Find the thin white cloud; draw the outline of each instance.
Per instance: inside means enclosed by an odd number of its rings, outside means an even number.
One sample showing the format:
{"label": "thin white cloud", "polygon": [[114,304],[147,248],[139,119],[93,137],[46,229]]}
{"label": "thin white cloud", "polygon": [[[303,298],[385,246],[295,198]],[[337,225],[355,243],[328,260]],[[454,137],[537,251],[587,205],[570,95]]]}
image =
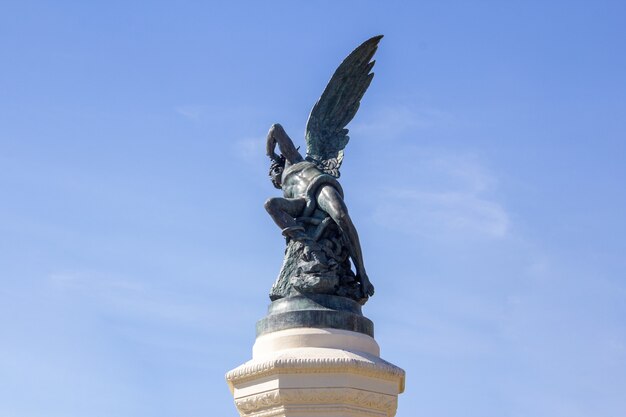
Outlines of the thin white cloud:
{"label": "thin white cloud", "polygon": [[[402,232],[434,239],[459,238],[504,238],[510,230],[510,219],[504,207],[491,195],[497,183],[496,178],[480,165],[476,158],[469,156],[438,154],[426,156],[415,152],[409,154],[406,170],[402,168],[403,161],[399,161],[399,168],[396,172],[405,172],[401,185],[381,186],[380,196],[373,217],[377,223]],[[421,167],[418,173],[408,165]],[[434,179],[430,182],[425,182],[423,178]]]}
{"label": "thin white cloud", "polygon": [[179,294],[148,287],[131,279],[118,278],[95,272],[86,272],[65,272],[53,273],[48,277],[53,286],[70,294],[78,294],[92,305],[105,313],[122,316],[129,320],[158,323],[162,325],[190,326],[203,327],[211,323],[212,310],[205,304],[190,297],[185,298]]}
{"label": "thin white cloud", "polygon": [[173,108],[173,111],[184,118],[197,123],[204,123],[208,122],[213,123],[240,123],[242,117],[252,113],[258,113],[258,109],[243,105],[231,105],[209,104],[181,104]]}
{"label": "thin white cloud", "polygon": [[68,289],[81,290],[91,289],[99,292],[120,291],[133,291],[135,292],[144,290],[144,286],[136,282],[125,279],[113,279],[97,273],[83,273],[62,271],[64,272],[56,272],[49,275],[49,280],[55,286]]}
{"label": "thin white cloud", "polygon": [[[380,224],[402,232],[436,239],[457,238],[504,238],[510,230],[510,218],[504,207],[494,196],[498,183],[496,176],[483,166],[480,159],[471,154],[443,149],[428,150],[394,141],[393,147],[383,155],[378,156],[380,166],[394,167],[373,180],[382,180],[373,219]],[[368,120],[352,127],[353,133],[366,137],[389,140],[410,137],[416,130],[448,126],[460,123],[453,115],[445,111],[430,107],[417,107],[398,105],[380,108],[371,115]]]}
{"label": "thin white cloud", "polygon": [[484,167],[478,159],[474,155],[445,153],[425,155],[426,160],[420,161],[427,169],[431,170],[433,174],[448,182],[450,187],[459,191],[476,194],[487,193],[497,187],[498,183],[497,178]]}
{"label": "thin white cloud", "polygon": [[210,110],[208,106],[204,105],[184,105],[175,108],[176,113],[190,120],[195,121],[199,120]]}
{"label": "thin white cloud", "polygon": [[393,188],[386,191],[383,202],[378,206],[374,217],[379,223],[398,230],[426,237],[435,238],[459,233],[496,238],[505,237],[509,229],[509,218],[505,211],[498,203],[487,200],[473,193],[457,192],[423,192],[409,189]]}
{"label": "thin white cloud", "polygon": [[234,151],[237,157],[241,159],[246,162],[251,162],[258,161],[266,159],[265,154],[265,139],[262,137],[249,137],[247,138],[243,138],[234,142]]}
{"label": "thin white cloud", "polygon": [[426,108],[414,109],[405,105],[397,105],[393,106],[382,107],[376,110],[365,119],[361,116],[355,123],[350,125],[350,130],[351,134],[374,139],[388,139],[396,137],[411,130],[428,128],[436,125],[449,124],[453,122],[453,117],[449,114],[443,111],[433,108]]}

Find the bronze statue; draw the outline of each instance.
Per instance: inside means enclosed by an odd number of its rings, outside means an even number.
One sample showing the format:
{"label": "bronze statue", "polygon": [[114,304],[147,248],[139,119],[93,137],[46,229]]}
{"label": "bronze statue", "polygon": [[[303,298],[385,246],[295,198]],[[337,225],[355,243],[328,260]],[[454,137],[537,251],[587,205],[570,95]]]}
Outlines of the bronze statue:
{"label": "bronze statue", "polygon": [[[306,158],[301,155],[281,125],[275,124],[271,127],[267,137],[267,154],[271,161],[269,176],[275,187],[283,190],[284,198],[274,197],[267,200],[265,207],[288,241],[282,269],[269,295],[272,300],[294,295],[310,293],[336,295],[350,298],[364,304],[374,291],[365,269],[358,234],[343,199],[343,189],[337,180],[343,157],[343,151],[349,139],[347,125],[353,118],[374,74],[370,72],[375,63],[372,59],[382,35],[367,40],[350,54],[337,69],[311,112],[307,123],[305,136],[307,147]],[[282,155],[277,155],[275,150],[277,144]],[[356,272],[352,272],[350,260],[354,265]]]}

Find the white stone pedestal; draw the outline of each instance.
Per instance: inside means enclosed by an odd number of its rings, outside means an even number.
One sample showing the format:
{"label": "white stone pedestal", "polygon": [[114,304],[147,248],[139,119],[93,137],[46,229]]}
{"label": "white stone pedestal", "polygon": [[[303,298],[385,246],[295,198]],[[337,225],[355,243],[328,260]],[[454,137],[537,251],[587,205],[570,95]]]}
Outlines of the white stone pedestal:
{"label": "white stone pedestal", "polygon": [[227,373],[226,378],[235,400],[235,404],[241,416],[258,417],[392,417],[396,414],[398,394],[404,391],[405,371],[379,358],[379,347],[374,338],[358,332],[325,328],[294,328],[265,334],[258,337],[253,348],[253,359]]}

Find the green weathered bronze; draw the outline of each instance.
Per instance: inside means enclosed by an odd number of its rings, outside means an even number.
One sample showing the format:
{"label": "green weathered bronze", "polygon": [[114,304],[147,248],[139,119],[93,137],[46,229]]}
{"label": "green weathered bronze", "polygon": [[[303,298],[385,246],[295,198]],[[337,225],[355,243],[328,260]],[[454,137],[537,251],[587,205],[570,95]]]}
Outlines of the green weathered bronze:
{"label": "green weathered bronze", "polygon": [[266,317],[257,322],[256,332],[257,336],[276,331],[302,327],[315,328],[328,328],[346,330],[362,333],[374,337],[374,327],[373,322],[362,315],[360,304],[345,297],[321,294],[307,294],[279,299],[271,303]]}
{"label": "green weathered bronze", "polygon": [[[366,41],[348,55],[335,72],[320,98],[314,106],[307,122],[305,136],[307,149],[306,156],[302,156],[281,125],[274,123],[267,136],[267,155],[271,160],[270,177],[275,187],[283,190],[283,197],[274,197],[267,200],[265,207],[286,238],[287,246],[281,270],[269,296],[275,302],[281,298],[320,294],[347,298],[363,304],[374,294],[374,289],[365,270],[359,237],[343,199],[343,191],[338,181],[345,148],[349,140],[347,125],[356,114],[362,99],[374,75],[371,70],[374,65],[373,58],[382,34]],[[317,320],[327,321],[328,327],[341,328],[352,326],[351,330],[368,332],[367,324],[363,324],[362,315],[340,309],[332,312],[312,308],[309,313],[286,312],[277,322],[309,322]],[[355,317],[361,317],[350,324],[345,324]],[[281,155],[274,153],[277,145]],[[270,328],[280,327],[273,322]],[[261,331],[267,327],[263,323]]]}

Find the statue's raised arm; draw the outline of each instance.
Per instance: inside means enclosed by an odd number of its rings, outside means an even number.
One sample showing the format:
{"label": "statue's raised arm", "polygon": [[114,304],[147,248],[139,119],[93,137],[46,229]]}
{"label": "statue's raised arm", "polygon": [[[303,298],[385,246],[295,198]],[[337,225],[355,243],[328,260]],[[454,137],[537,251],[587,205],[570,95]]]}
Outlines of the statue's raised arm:
{"label": "statue's raised arm", "polygon": [[[283,197],[269,198],[264,206],[287,240],[287,248],[281,272],[269,295],[273,300],[300,293],[314,293],[344,296],[364,303],[375,291],[365,270],[359,237],[343,199],[343,191],[337,179],[343,158],[343,151],[349,139],[347,125],[353,118],[372,79],[373,55],[382,36],[376,36],[366,41],[351,53],[336,70],[320,98],[314,106],[307,122],[306,133],[307,155],[303,158],[283,128],[277,124],[272,126],[267,137],[266,152],[271,161],[270,176],[275,187],[283,190]],[[281,154],[276,153],[277,145]]]}

